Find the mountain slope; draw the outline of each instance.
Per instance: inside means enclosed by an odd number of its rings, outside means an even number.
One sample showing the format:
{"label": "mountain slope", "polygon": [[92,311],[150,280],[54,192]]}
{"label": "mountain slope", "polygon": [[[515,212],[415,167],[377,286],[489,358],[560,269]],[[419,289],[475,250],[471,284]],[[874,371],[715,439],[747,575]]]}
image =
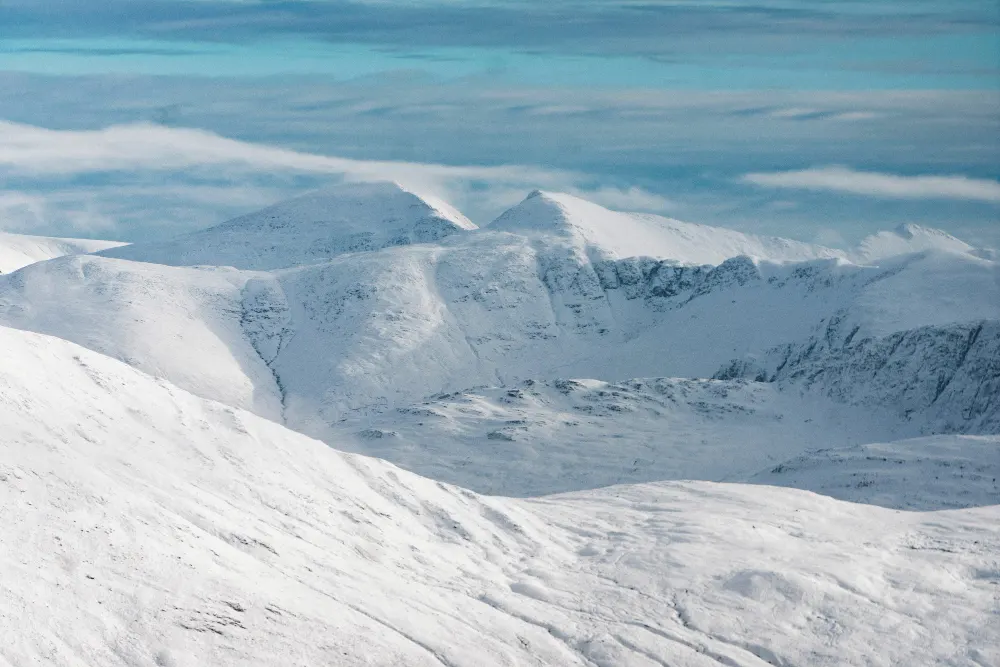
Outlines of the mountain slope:
{"label": "mountain slope", "polygon": [[[206,398],[254,411],[314,437],[363,453],[377,454],[417,472],[484,491],[522,495],[668,478],[739,479],[812,448],[842,446],[943,432],[992,433],[998,429],[992,407],[965,382],[955,382],[932,403],[939,376],[989,373],[987,346],[957,366],[959,345],[972,322],[1000,320],[1000,270],[997,263],[965,253],[926,251],[859,266],[838,258],[779,264],[736,256],[716,266],[693,266],[649,258],[594,258],[556,236],[482,230],[452,235],[438,242],[341,255],[324,262],[269,272],[166,266],[93,256],[53,260],[0,278],[0,324],[57,335],[115,357]],[[627,378],[711,377],[725,368],[722,378],[767,379],[791,348],[807,370],[829,367],[830,381],[805,396],[798,382],[779,382],[758,392],[729,383],[720,385],[733,396],[723,400],[700,390],[676,404],[648,388],[633,391]],[[825,350],[864,343],[880,358],[898,341],[918,341],[921,328],[955,326],[966,332],[896,348],[892,362],[876,373],[849,356],[820,356]],[[556,381],[570,377],[615,385],[598,391],[625,392],[628,401],[608,401],[600,418],[582,413],[589,400],[553,389]],[[517,404],[505,394],[535,382],[542,397]],[[856,384],[859,399],[849,411],[840,401]],[[392,439],[358,436],[370,430],[397,433]],[[718,415],[700,413],[697,402],[722,408]],[[706,461],[703,447],[714,447],[719,458]],[[500,465],[484,465],[489,456],[502,456]],[[756,433],[741,446],[740,432]],[[914,384],[906,378],[926,366]]]}
{"label": "mountain slope", "polygon": [[489,229],[533,236],[553,236],[567,239],[601,255],[621,258],[643,256],[674,260],[684,264],[718,264],[731,257],[746,255],[777,262],[840,257],[843,253],[829,248],[779,238],[750,235],[722,228],[687,223],[654,215],[615,212],[569,194],[535,191],[518,205],[507,211],[489,225]]}
{"label": "mountain slope", "polygon": [[[613,381],[633,377],[710,377],[728,360],[748,354],[761,355],[776,345],[820,335],[835,321],[857,337],[883,336],[921,326],[1000,317],[1000,287],[997,264],[969,256],[930,254],[898,258],[882,266],[862,267],[830,259],[784,266],[735,258],[715,267],[685,267],[652,260],[591,261],[546,251],[519,235],[481,233],[435,246],[416,246],[336,259],[329,263],[277,273],[295,333],[271,365],[289,391],[290,413],[303,416],[288,423],[304,425],[313,414],[329,425],[346,416],[375,414],[413,402],[429,394],[462,390],[479,385],[509,386],[528,379],[587,378]],[[311,434],[323,437],[321,422]],[[961,300],[948,296],[961,289]]]}
{"label": "mountain slope", "polygon": [[414,194],[394,183],[344,183],[301,196],[205,230],[187,234],[170,241],[139,244],[105,252],[106,256],[172,265],[224,265],[244,269],[265,270],[317,262],[343,253],[375,250],[384,247],[436,241],[454,233],[476,229],[474,225],[447,204]]}
{"label": "mountain slope", "polygon": [[825,395],[841,403],[878,408],[919,424],[925,433],[1000,433],[1000,320],[985,321],[919,328],[900,332],[885,337],[857,338],[850,333],[837,335],[837,326],[828,327],[826,336],[804,343],[779,346],[759,360],[734,362],[716,375],[720,380],[744,377],[777,384],[789,390]]}
{"label": "mountain slope", "polygon": [[57,339],[0,327],[0,345],[8,354],[0,368],[0,403],[17,409],[0,411],[0,519],[0,655],[6,663],[49,662],[70,665],[410,664],[415,665],[756,665],[989,664],[999,659],[1000,631],[992,621],[1000,540],[996,507],[922,515],[862,507],[792,490],[740,485],[654,484],[533,500],[491,499],[417,477],[379,461],[346,455],[245,412],[200,399],[103,356]]}
{"label": "mountain slope", "polygon": [[33,263],[67,255],[91,253],[125,245],[121,242],[81,239],[71,239],[25,235],[0,232],[0,273],[9,273]]}
{"label": "mountain slope", "polygon": [[253,410],[262,416],[281,421],[281,394],[270,370],[243,330],[243,287],[252,275],[225,268],[170,267],[88,255],[61,258],[29,266],[13,274],[0,276],[0,324],[58,336],[123,361],[192,392],[237,407]]}

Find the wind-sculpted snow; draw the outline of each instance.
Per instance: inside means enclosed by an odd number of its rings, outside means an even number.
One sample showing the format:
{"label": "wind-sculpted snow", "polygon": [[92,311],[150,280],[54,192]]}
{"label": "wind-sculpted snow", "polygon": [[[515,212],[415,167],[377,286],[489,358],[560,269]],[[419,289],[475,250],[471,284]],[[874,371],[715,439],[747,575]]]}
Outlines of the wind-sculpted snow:
{"label": "wind-sculpted snow", "polygon": [[0,232],[0,273],[9,273],[33,263],[67,255],[85,254],[125,245],[121,242],[84,239],[70,239],[25,235]]}
{"label": "wind-sculpted snow", "polygon": [[107,256],[172,265],[225,265],[243,269],[266,270],[317,262],[345,253],[376,250],[385,247],[437,241],[453,233],[475,229],[475,225],[448,205],[412,193],[393,183],[344,183],[290,200],[202,231],[194,232],[166,242],[138,244],[105,252]]}
{"label": "wind-sculpted snow", "polygon": [[0,327],[0,407],[0,522],[0,659],[7,664],[194,665],[384,664],[469,666],[490,665],[783,665],[996,664],[1000,630],[994,621],[1000,532],[997,507],[919,514],[855,505],[800,491],[757,486],[680,483],[640,485],[531,500],[488,498],[406,473],[378,460],[344,454],[251,414],[198,397],[111,359],[55,338]]}

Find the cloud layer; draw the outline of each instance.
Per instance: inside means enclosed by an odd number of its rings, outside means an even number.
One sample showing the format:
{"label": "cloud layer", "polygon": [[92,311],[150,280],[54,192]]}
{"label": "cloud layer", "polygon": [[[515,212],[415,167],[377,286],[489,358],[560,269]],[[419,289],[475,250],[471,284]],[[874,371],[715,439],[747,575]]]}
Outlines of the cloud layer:
{"label": "cloud layer", "polygon": [[971,178],[959,175],[907,176],[874,172],[858,171],[843,166],[830,166],[802,170],[746,174],[741,178],[744,182],[763,187],[835,192],[874,197],[906,199],[949,199],[988,202],[1000,202],[1000,182],[994,180]]}
{"label": "cloud layer", "polygon": [[[672,205],[666,198],[637,187],[619,188],[597,183],[593,177],[573,171],[521,165],[467,166],[397,161],[362,160],[315,154],[230,139],[203,130],[168,127],[146,123],[114,126],[98,130],[54,130],[0,121],[0,176],[33,184],[34,191],[0,190],[0,228],[12,231],[43,231],[54,222],[81,233],[124,232],[129,239],[151,233],[177,233],[212,222],[212,213],[222,217],[256,207],[318,185],[339,180],[393,180],[422,193],[450,201],[482,224],[536,187],[569,192],[612,207],[629,210],[664,211]],[[115,230],[114,218],[142,216],[141,206],[148,206],[145,224]],[[269,193],[272,199],[262,202],[260,193]]]}
{"label": "cloud layer", "polygon": [[376,71],[418,70],[446,77],[475,73],[517,81],[564,85],[569,77],[579,84],[615,85],[626,80],[641,86],[740,90],[750,88],[929,89],[997,88],[996,40],[1000,15],[993,0],[835,0],[820,2],[801,0],[551,0],[544,2],[517,0],[452,1],[354,0],[4,0],[0,5],[0,68],[39,72],[145,72],[219,76],[263,72],[310,72],[345,78]]}

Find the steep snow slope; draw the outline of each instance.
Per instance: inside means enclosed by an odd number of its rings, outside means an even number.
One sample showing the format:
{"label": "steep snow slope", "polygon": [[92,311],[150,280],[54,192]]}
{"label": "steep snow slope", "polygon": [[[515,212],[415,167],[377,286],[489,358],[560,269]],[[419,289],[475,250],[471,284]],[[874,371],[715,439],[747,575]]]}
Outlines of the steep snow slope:
{"label": "steep snow slope", "polygon": [[368,251],[390,246],[436,241],[453,233],[475,229],[475,225],[446,203],[415,194],[394,183],[343,183],[287,201],[209,229],[188,234],[167,242],[139,244],[103,253],[108,256],[173,265],[223,265],[246,269],[264,270],[316,262],[347,252]]}
{"label": "steep snow slope", "polygon": [[120,242],[83,239],[70,239],[25,235],[0,232],[0,273],[10,273],[24,266],[44,260],[67,255],[90,253],[124,245]]}
{"label": "steep snow slope", "polygon": [[752,486],[687,483],[644,485],[527,501],[483,497],[408,474],[379,461],[346,455],[247,413],[200,399],[103,356],[51,337],[0,328],[0,404],[14,409],[0,410],[0,638],[0,657],[8,664],[194,665],[385,664],[432,665],[790,665],[991,664],[1000,660],[1000,628],[993,622],[1000,537],[998,507],[915,515],[854,505],[798,491]]}
{"label": "steep snow slope", "polygon": [[828,248],[779,238],[750,235],[722,228],[687,223],[654,215],[616,212],[568,194],[534,191],[521,203],[503,214],[490,224],[490,229],[534,236],[565,238],[597,254],[618,257],[648,256],[673,260],[686,264],[718,264],[731,257],[746,255],[777,262],[839,257],[844,253]]}
{"label": "steep snow slope", "polygon": [[0,276],[0,324],[58,336],[121,360],[197,394],[254,411],[267,418],[281,420],[281,393],[272,375],[243,330],[243,288],[249,275],[226,268],[180,268],[83,255],[36,263],[10,275]]}

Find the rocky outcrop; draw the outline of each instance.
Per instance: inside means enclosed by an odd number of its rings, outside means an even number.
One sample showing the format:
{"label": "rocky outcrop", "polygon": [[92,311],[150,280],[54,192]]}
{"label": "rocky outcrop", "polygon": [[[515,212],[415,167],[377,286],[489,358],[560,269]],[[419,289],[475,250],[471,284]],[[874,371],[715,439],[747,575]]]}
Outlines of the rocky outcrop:
{"label": "rocky outcrop", "polygon": [[835,320],[822,335],[802,344],[790,344],[774,348],[760,359],[736,360],[715,374],[716,379],[746,378],[764,382],[776,382],[789,389],[818,392],[843,403],[876,407],[894,411],[904,418],[923,422],[923,431],[938,433],[1000,433],[1000,321],[985,320],[977,322],[925,327],[898,332],[888,336],[857,339],[854,328],[843,334]]}

